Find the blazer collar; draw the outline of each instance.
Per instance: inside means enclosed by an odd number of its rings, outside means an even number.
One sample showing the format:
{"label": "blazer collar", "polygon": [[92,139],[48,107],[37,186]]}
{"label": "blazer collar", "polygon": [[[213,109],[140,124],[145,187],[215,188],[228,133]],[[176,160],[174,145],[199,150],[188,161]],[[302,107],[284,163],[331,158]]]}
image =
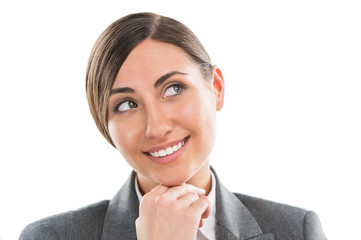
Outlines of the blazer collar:
{"label": "blazer collar", "polygon": [[[220,182],[214,170],[211,169],[215,175],[216,181],[216,239],[239,240],[274,240],[273,234],[263,234],[256,221],[248,210],[235,195],[228,191]],[[118,192],[114,198],[110,201],[104,221],[101,240],[121,240],[125,239],[130,240],[136,240],[135,220],[139,217],[139,202],[135,190],[134,182],[135,172],[133,171],[126,182]]]}
{"label": "blazer collar", "polygon": [[274,234],[263,234],[262,231],[253,216],[237,197],[232,193],[227,190],[221,183],[218,178],[218,177],[213,168],[211,168],[215,176],[216,180],[216,239],[239,240],[243,239],[252,240],[274,240]]}
{"label": "blazer collar", "polygon": [[137,240],[136,233],[135,222],[139,215],[139,201],[136,194],[135,189],[134,180],[135,176],[135,172],[133,170],[130,176],[115,196],[110,202],[104,219],[102,235],[101,240]]}

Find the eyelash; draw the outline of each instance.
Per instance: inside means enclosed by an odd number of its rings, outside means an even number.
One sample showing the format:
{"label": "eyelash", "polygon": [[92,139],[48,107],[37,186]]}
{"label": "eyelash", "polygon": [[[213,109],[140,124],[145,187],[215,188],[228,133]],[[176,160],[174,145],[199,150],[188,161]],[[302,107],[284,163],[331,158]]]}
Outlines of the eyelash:
{"label": "eyelash", "polygon": [[[172,83],[165,87],[165,89],[163,95],[164,95],[166,91],[172,87],[173,87],[177,86],[181,88],[181,91],[180,89],[179,93],[169,96],[170,97],[176,96],[182,93],[187,88],[182,83],[176,82],[174,83]],[[128,101],[130,102],[134,102],[137,106],[138,104],[132,99],[122,99],[122,100],[116,103],[113,108],[113,112],[119,113],[123,113],[127,111],[121,112],[118,111],[118,110],[120,106],[124,103]]]}
{"label": "eyelash", "polygon": [[120,106],[124,103],[128,101],[130,102],[134,102],[137,106],[139,104],[135,103],[137,102],[131,99],[123,99],[119,102],[117,102],[113,108],[113,112],[119,113],[123,113],[124,112],[119,112],[118,110]]}
{"label": "eyelash", "polygon": [[173,87],[173,88],[177,86],[178,87],[180,87],[180,91],[173,95],[169,96],[170,97],[176,96],[182,93],[186,89],[185,85],[182,85],[184,84],[177,82],[173,82],[175,83],[172,83],[165,87],[165,89],[162,96],[164,96],[165,92],[169,89]]}

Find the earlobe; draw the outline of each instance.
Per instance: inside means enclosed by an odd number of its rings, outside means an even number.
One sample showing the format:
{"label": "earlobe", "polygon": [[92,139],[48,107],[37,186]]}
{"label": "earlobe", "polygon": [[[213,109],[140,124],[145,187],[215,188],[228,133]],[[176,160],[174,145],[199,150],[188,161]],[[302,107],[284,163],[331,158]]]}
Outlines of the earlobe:
{"label": "earlobe", "polygon": [[212,68],[212,74],[213,86],[216,99],[216,110],[218,111],[222,109],[224,100],[224,82],[223,75],[220,69],[215,65]]}

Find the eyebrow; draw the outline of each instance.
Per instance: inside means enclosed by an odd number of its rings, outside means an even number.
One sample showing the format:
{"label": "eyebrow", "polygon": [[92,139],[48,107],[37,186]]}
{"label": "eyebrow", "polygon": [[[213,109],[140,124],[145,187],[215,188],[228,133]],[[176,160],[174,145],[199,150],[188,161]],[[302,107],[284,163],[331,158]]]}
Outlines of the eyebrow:
{"label": "eyebrow", "polygon": [[110,93],[110,96],[117,93],[134,93],[135,91],[134,89],[127,87],[123,88],[120,88],[112,89]]}
{"label": "eyebrow", "polygon": [[[160,77],[154,84],[154,88],[156,88],[158,87],[163,83],[169,78],[176,74],[187,75],[187,73],[183,73],[178,71],[172,71]],[[116,88],[111,90],[110,95],[111,95],[119,93],[135,93],[135,90],[131,88],[127,87],[123,87],[125,88]]]}
{"label": "eyebrow", "polygon": [[159,78],[154,84],[154,88],[157,88],[158,87],[169,78],[173,76],[174,75],[179,74],[183,75],[187,75],[188,74],[176,71],[172,71],[172,72],[166,74]]}

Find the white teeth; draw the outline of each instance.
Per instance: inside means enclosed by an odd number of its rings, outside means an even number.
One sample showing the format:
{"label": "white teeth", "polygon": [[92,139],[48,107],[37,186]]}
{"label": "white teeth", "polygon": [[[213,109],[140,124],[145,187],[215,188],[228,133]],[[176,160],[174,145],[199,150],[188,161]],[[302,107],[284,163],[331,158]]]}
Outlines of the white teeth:
{"label": "white teeth", "polygon": [[173,153],[173,149],[170,147],[169,146],[166,150],[166,154],[169,155]]}
{"label": "white teeth", "polygon": [[160,157],[162,157],[166,156],[166,151],[164,150],[160,150],[159,153]]}
{"label": "white teeth", "polygon": [[151,153],[150,152],[151,156],[156,157],[163,157],[167,155],[170,155],[177,151],[184,145],[184,141],[181,142],[171,147],[166,148],[168,149],[163,149],[156,152]]}

